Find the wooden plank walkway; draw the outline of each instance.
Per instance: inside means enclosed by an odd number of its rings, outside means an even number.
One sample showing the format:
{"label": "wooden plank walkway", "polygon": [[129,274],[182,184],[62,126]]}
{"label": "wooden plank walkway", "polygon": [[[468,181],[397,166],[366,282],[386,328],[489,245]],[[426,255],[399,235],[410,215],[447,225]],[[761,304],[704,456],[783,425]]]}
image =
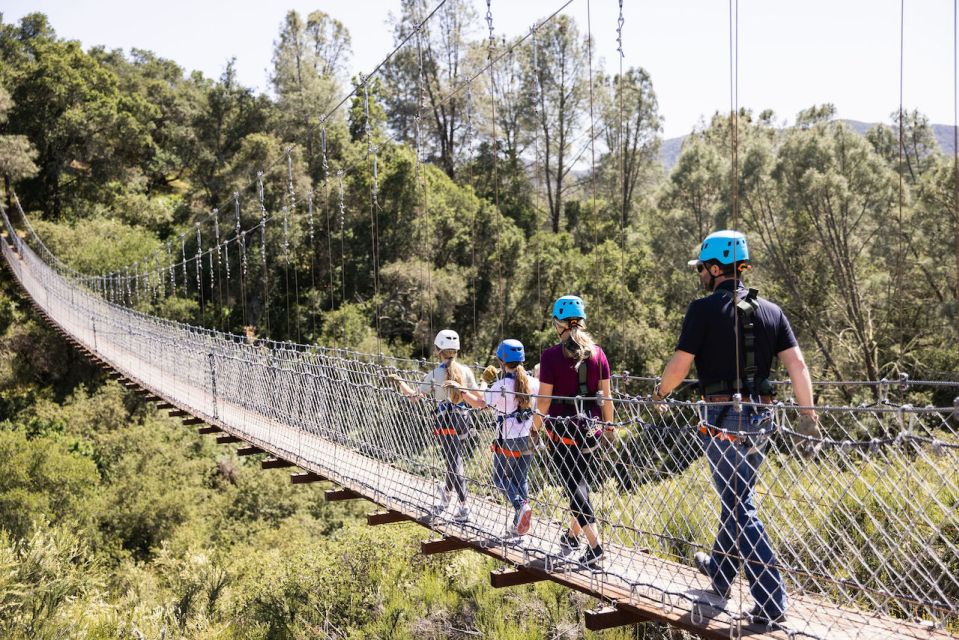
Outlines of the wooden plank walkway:
{"label": "wooden plank walkway", "polygon": [[[433,518],[427,513],[436,496],[433,480],[365,456],[343,444],[285,425],[244,407],[215,400],[207,390],[184,385],[132,352],[101,338],[94,344],[82,339],[83,330],[71,330],[69,318],[52,318],[36,299],[43,287],[31,278],[28,270],[12,269],[35,306],[52,325],[74,341],[90,357],[100,361],[163,402],[222,430],[261,450],[333,482],[393,512],[404,515],[452,541],[460,541],[479,552],[613,604],[637,620],[658,620],[708,638],[750,637],[760,639],[803,637],[830,639],[937,639],[954,637],[927,625],[836,607],[817,595],[791,594],[787,620],[780,630],[742,623],[737,615],[744,603],[735,598],[726,603],[708,590],[708,581],[691,566],[669,561],[629,547],[609,545],[603,570],[587,570],[562,553],[557,543],[562,525],[555,521],[534,517],[531,536],[514,540],[503,536],[504,525],[511,510],[498,502],[471,495],[469,522],[453,523],[448,513]],[[733,592],[749,594],[744,585],[737,585]]]}

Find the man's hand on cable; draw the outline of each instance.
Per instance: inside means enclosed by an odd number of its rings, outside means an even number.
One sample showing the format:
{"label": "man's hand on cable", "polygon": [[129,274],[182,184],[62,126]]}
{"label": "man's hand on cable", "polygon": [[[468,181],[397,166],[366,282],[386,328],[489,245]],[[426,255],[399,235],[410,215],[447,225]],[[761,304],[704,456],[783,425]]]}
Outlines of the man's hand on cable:
{"label": "man's hand on cable", "polygon": [[670,408],[667,401],[672,392],[662,394],[660,384],[657,384],[654,389],[651,395],[651,399],[655,402],[654,407],[659,414],[663,415],[669,412]]}
{"label": "man's hand on cable", "polygon": [[793,443],[798,453],[804,457],[811,457],[818,449],[820,445],[821,431],[819,427],[819,417],[814,413],[804,413],[799,415],[795,430],[798,435],[793,437]]}

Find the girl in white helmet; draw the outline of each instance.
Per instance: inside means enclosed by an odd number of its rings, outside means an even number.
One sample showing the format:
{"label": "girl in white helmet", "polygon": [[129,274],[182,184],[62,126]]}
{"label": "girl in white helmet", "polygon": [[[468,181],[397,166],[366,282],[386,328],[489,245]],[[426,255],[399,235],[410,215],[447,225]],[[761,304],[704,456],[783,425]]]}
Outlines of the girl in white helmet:
{"label": "girl in white helmet", "polygon": [[403,394],[409,397],[431,396],[436,404],[436,416],[433,433],[438,437],[446,468],[445,479],[438,492],[438,500],[433,509],[433,515],[438,516],[444,512],[448,505],[453,491],[455,491],[459,504],[453,516],[453,521],[466,522],[468,515],[464,454],[465,442],[468,437],[469,424],[463,395],[459,388],[478,388],[472,371],[466,366],[455,361],[461,344],[456,330],[444,329],[437,333],[434,342],[440,363],[424,377],[415,390],[394,375],[389,376],[396,381]]}

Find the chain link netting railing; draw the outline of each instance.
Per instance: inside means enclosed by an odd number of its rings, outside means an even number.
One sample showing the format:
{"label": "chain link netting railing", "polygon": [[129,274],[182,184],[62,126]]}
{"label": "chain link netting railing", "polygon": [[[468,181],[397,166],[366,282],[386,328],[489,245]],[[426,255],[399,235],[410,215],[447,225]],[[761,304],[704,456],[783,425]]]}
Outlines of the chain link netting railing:
{"label": "chain link netting railing", "polygon": [[[688,613],[692,621],[728,619],[732,636],[743,631],[744,612],[752,603],[746,583],[737,580],[727,601],[710,594],[709,583],[690,562],[695,551],[710,551],[719,525],[720,506],[704,451],[705,402],[672,401],[664,412],[639,389],[653,379],[617,376],[613,398],[614,422],[593,427],[610,433],[591,454],[587,481],[605,556],[600,569],[586,570],[559,543],[570,509],[565,483],[570,471],[554,463],[547,440],[533,448],[529,478],[533,525],[524,537],[506,533],[514,512],[492,482],[495,417],[491,410],[461,410],[466,421],[452,471],[466,483],[468,517],[461,522],[456,508],[437,509],[449,461],[433,432],[437,405],[428,397],[410,398],[399,391],[390,374],[414,386],[424,378],[426,363],[329,348],[249,339],[165,320],[110,303],[51,261],[42,259],[16,232],[4,212],[4,256],[20,284],[52,320],[105,361],[159,395],[257,445],[389,506],[471,541],[508,550],[512,557],[585,581],[595,593],[623,602]],[[752,443],[763,455],[754,499],[773,546],[789,599],[787,619],[771,627],[791,637],[938,637],[959,631],[959,438],[955,408],[897,404],[886,396],[866,405],[820,407],[822,437],[802,436],[796,429],[799,408],[785,401],[764,408],[772,417]]]}

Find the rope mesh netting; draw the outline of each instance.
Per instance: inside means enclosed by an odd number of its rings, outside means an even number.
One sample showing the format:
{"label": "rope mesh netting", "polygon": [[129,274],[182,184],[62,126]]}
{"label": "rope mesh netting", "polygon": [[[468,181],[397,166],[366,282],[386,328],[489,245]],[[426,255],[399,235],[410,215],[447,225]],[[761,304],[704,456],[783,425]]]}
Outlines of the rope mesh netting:
{"label": "rope mesh netting", "polygon": [[[491,410],[462,410],[469,428],[459,442],[469,513],[466,522],[454,522],[456,499],[443,511],[436,508],[448,467],[434,432],[436,406],[432,396],[407,398],[388,377],[392,373],[415,388],[432,364],[336,349],[250,339],[157,318],[110,302],[50,256],[43,260],[18,234],[3,212],[8,241],[2,243],[5,258],[25,290],[56,324],[123,374],[171,402],[253,444],[349,488],[385,506],[419,518],[437,530],[504,552],[501,556],[571,577],[606,599],[688,614],[693,624],[728,623],[731,635],[743,632],[744,611],[752,604],[746,582],[736,581],[728,602],[716,597],[690,560],[696,551],[710,551],[721,514],[700,434],[706,403],[672,402],[664,414],[648,397],[654,380],[623,375],[614,378],[614,422],[604,426],[614,434],[594,450],[588,485],[606,555],[601,569],[589,571],[558,546],[569,512],[565,470],[554,464],[546,440],[534,448],[529,476],[533,525],[524,537],[506,535],[513,512],[491,480],[495,418]],[[765,453],[756,490],[757,507],[771,539],[789,597],[788,618],[770,629],[794,637],[935,637],[959,630],[959,437],[954,407],[928,407],[934,387],[902,382],[903,404],[884,392],[870,405],[818,407],[823,437],[811,438],[797,433],[798,408],[784,401],[771,406],[772,422],[754,444]],[[898,391],[899,383],[870,386]]]}

